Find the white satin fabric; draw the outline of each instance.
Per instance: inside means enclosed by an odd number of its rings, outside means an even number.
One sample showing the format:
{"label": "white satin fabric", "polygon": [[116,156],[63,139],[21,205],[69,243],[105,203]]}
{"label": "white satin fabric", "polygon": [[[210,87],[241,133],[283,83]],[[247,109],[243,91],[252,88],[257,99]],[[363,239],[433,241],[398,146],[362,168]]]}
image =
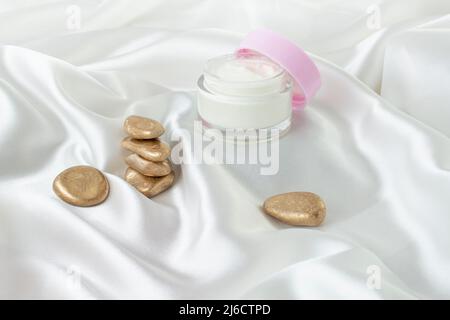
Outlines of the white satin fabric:
{"label": "white satin fabric", "polygon": [[[0,0],[0,298],[149,298],[168,299],[172,298],[405,299],[450,298],[450,87],[450,2],[435,0],[232,1],[12,1]],[[181,129],[191,129],[196,118],[194,88],[206,59],[233,51],[246,32],[261,26],[283,33],[314,55],[324,83],[314,101],[303,112],[296,112],[292,129],[280,142],[280,171],[275,176],[260,176],[258,165],[183,165],[176,168],[177,180],[170,190],[149,200],[123,181],[122,122],[127,115],[137,114],[161,120],[167,128],[166,140]],[[112,190],[107,202],[92,208],[73,207],[59,200],[52,192],[52,179],[65,168],[80,164],[92,165],[106,172]],[[318,228],[289,227],[262,214],[261,205],[266,197],[287,191],[313,191],[327,202],[328,214],[325,223]]]}

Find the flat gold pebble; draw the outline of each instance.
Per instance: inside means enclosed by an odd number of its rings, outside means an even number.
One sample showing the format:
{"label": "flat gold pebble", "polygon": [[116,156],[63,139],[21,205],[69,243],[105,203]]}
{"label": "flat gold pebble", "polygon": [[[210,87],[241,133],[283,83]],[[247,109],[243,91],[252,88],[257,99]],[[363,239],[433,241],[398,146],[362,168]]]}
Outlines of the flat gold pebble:
{"label": "flat gold pebble", "polygon": [[142,140],[134,139],[130,137],[126,137],[122,142],[122,147],[128,150],[137,154],[146,159],[151,161],[160,162],[165,160],[169,157],[170,153],[170,146],[163,142],[158,139],[148,140]]}
{"label": "flat gold pebble", "polygon": [[95,168],[88,166],[75,166],[62,171],[54,180],[53,185],[53,189],[55,193],[59,198],[67,203],[77,206],[84,207],[93,206],[101,203],[106,199],[109,194],[109,184],[102,172]]}
{"label": "flat gold pebble", "polygon": [[325,218],[326,214],[326,206],[322,199],[316,194],[308,192],[291,192],[273,196],[267,199],[264,203],[263,207],[265,212],[275,218],[287,224],[299,226],[317,226],[321,224]]}
{"label": "flat gold pebble", "polygon": [[137,171],[132,168],[127,168],[125,175],[125,180],[143,194],[148,197],[152,197],[164,191],[170,187],[174,181],[174,176],[173,172],[172,172],[165,176],[161,177],[150,177],[143,175]]}
{"label": "flat gold pebble", "polygon": [[123,127],[125,132],[131,137],[137,139],[151,139],[156,138],[160,136],[165,132],[164,128],[161,123],[155,120],[139,116],[132,115],[127,118],[124,123]]}
{"label": "flat gold pebble", "polygon": [[130,154],[125,158],[125,162],[129,165],[128,166],[136,170],[142,174],[146,176],[158,177],[168,175],[172,170],[169,162],[167,159],[161,162],[155,162],[147,160],[143,158],[137,154]]}

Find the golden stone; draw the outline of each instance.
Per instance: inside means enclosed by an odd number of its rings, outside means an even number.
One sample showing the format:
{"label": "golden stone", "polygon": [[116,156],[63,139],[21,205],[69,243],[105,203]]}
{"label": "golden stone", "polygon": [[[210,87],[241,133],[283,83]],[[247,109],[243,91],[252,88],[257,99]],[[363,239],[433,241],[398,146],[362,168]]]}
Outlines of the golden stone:
{"label": "golden stone", "polygon": [[143,194],[148,197],[152,197],[166,190],[173,184],[174,180],[174,176],[173,172],[172,172],[165,176],[161,177],[149,177],[142,174],[132,168],[127,168],[125,175],[125,180]]}
{"label": "golden stone", "polygon": [[142,174],[146,176],[156,177],[168,175],[172,170],[169,162],[167,159],[161,162],[154,162],[147,160],[143,158],[137,154],[131,154],[125,158],[125,162],[129,165],[128,166],[136,170]]}
{"label": "golden stone", "polygon": [[155,120],[143,117],[132,115],[127,118],[124,123],[123,127],[125,132],[131,137],[137,139],[151,139],[156,138],[160,136],[165,132],[164,128],[161,123]]}
{"label": "golden stone", "polygon": [[325,218],[326,214],[326,206],[322,199],[316,194],[308,192],[291,192],[273,196],[267,199],[264,203],[263,207],[265,212],[275,218],[287,224],[299,226],[317,226],[321,224]]}
{"label": "golden stone", "polygon": [[122,147],[130,151],[135,153],[148,160],[157,162],[161,162],[165,160],[169,157],[170,153],[170,146],[163,142],[158,139],[148,140],[142,140],[134,139],[130,137],[126,137],[122,142]]}
{"label": "golden stone", "polygon": [[63,171],[56,177],[53,183],[53,189],[56,195],[64,201],[70,204],[83,207],[92,206],[102,203],[107,197],[109,193],[109,185],[107,180],[103,173],[93,167],[87,166],[74,166]]}

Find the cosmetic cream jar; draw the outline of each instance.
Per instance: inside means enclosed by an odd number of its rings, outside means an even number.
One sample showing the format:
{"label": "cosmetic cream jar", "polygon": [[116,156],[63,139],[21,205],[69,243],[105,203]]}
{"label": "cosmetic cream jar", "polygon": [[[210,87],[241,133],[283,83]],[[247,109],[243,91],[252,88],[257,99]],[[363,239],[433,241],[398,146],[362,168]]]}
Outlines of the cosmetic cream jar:
{"label": "cosmetic cream jar", "polygon": [[225,129],[253,129],[270,128],[279,126],[283,130],[289,127],[291,118],[292,82],[291,78],[280,66],[264,56],[256,53],[243,55],[233,54],[220,56],[207,61],[203,74],[198,81],[198,112],[202,120],[209,126]]}
{"label": "cosmetic cream jar", "polygon": [[318,70],[310,58],[298,47],[284,38],[268,30],[260,30],[251,33],[245,38],[240,47],[235,53],[216,57],[207,61],[202,74],[197,83],[197,106],[198,113],[205,126],[223,130],[232,129],[268,129],[278,129],[283,133],[288,130],[291,122],[292,105],[303,106],[315,93],[320,85],[320,78]]}

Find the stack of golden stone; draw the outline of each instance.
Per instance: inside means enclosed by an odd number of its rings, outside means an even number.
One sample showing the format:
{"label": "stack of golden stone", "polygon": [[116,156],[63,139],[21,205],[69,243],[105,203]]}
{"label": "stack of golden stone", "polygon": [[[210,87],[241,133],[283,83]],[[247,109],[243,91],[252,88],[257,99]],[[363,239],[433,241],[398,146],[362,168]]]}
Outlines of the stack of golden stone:
{"label": "stack of golden stone", "polygon": [[160,122],[155,120],[138,116],[129,116],[125,121],[123,127],[128,136],[124,138],[121,144],[124,149],[133,152],[124,159],[128,166],[124,177],[126,181],[147,197],[152,197],[168,189],[174,183],[174,174],[168,158],[171,151],[170,146],[158,138],[166,131]]}

